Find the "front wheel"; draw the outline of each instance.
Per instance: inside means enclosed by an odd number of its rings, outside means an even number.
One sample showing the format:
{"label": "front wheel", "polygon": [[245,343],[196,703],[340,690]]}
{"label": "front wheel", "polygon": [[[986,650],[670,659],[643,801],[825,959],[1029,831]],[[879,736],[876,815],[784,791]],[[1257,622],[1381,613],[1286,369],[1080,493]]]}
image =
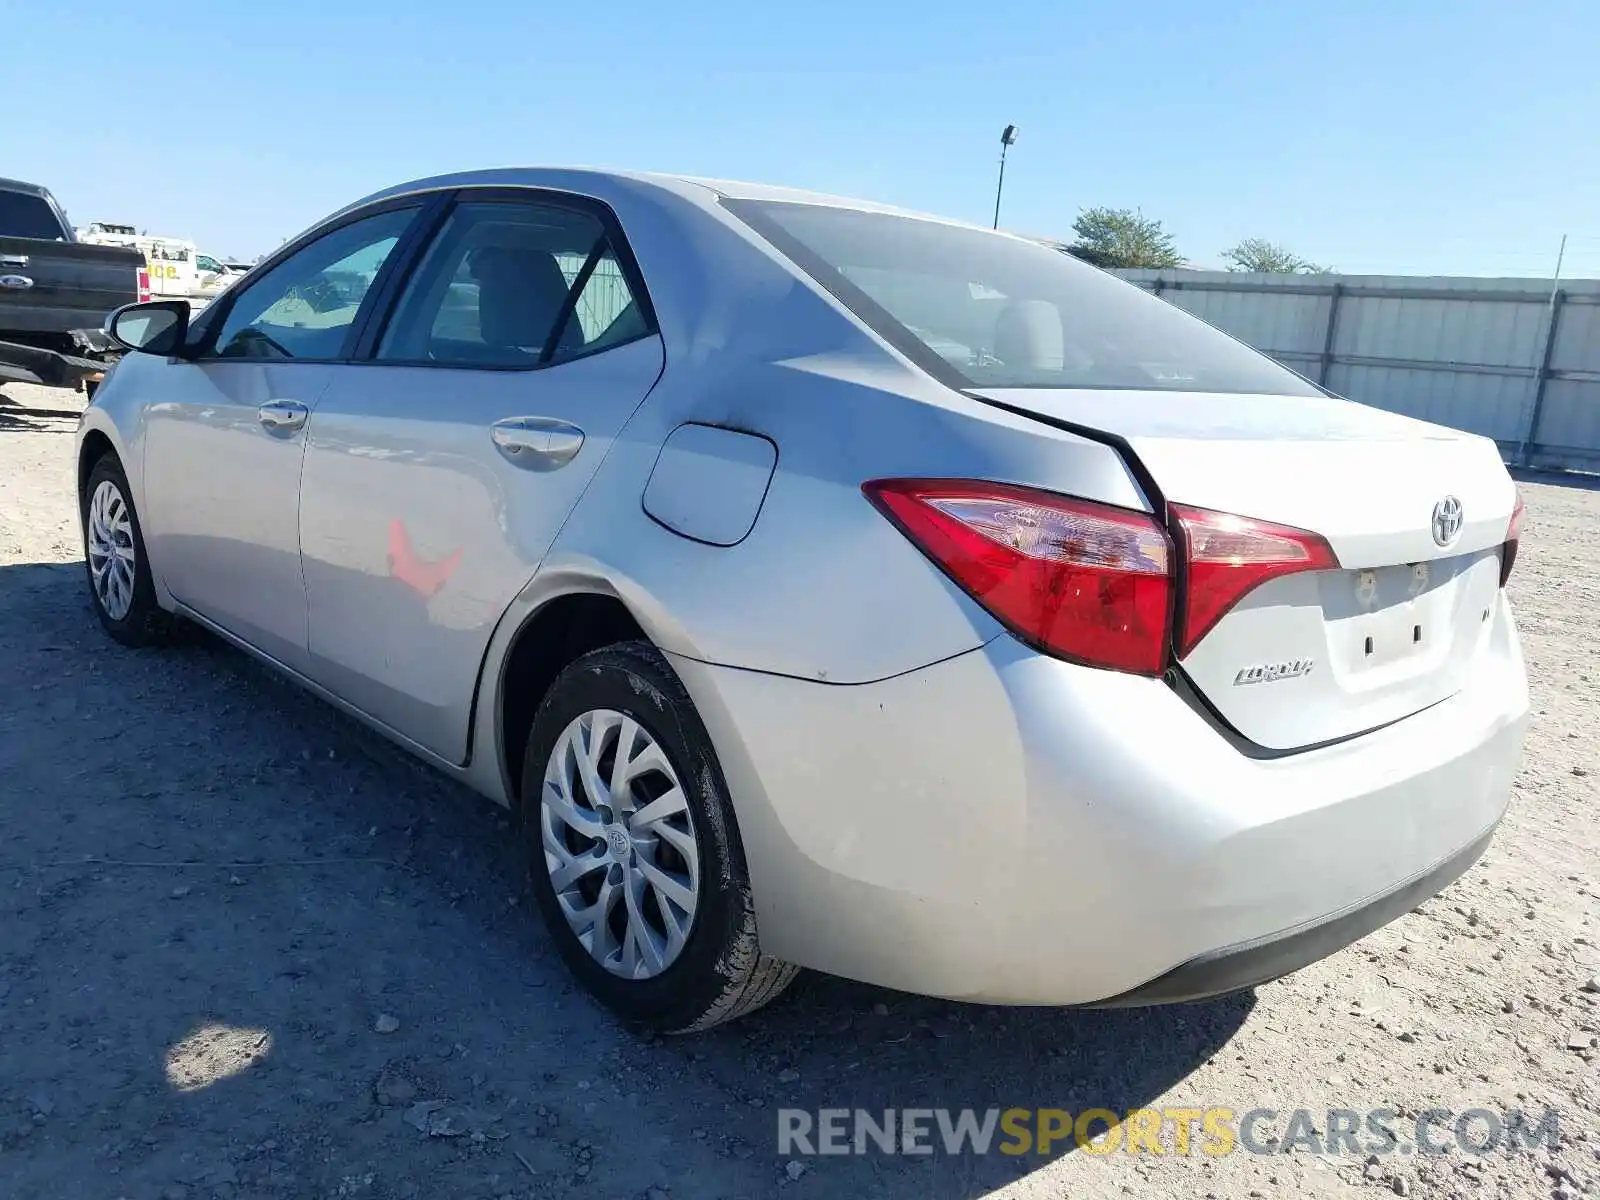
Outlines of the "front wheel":
{"label": "front wheel", "polygon": [[120,644],[137,647],[164,641],[171,620],[157,603],[140,526],[125,473],[115,455],[108,453],[98,460],[90,471],[81,499],[84,549],[91,600],[102,626]]}
{"label": "front wheel", "polygon": [[684,687],[658,649],[645,642],[629,642],[591,651],[566,667],[547,694],[530,729],[522,781],[523,816],[534,889],[542,915],[567,965],[597,998],[625,1017],[670,1032],[698,1031],[750,1012],[778,996],[799,969],[761,954],[742,845],[713,747]]}

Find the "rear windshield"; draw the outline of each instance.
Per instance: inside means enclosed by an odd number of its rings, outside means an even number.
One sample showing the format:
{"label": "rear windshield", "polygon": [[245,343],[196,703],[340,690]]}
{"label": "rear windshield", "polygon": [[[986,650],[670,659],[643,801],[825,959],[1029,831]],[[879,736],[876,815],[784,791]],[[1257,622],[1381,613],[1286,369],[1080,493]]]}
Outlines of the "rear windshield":
{"label": "rear windshield", "polygon": [[928,220],[827,206],[769,201],[727,200],[727,207],[794,261],[881,336],[935,374],[967,387],[1124,388],[1310,396],[1322,393],[1303,378],[1168,303],[1054,249],[1020,239]]}
{"label": "rear windshield", "polygon": [[6,236],[48,240],[62,240],[65,234],[51,206],[39,196],[0,189],[0,236]]}

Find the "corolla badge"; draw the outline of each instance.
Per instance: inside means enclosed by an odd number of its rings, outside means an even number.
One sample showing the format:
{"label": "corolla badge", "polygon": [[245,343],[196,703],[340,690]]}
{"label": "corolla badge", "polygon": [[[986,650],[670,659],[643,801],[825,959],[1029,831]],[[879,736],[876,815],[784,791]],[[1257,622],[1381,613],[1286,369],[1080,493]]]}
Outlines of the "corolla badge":
{"label": "corolla badge", "polygon": [[1313,670],[1314,660],[1310,658],[1301,658],[1283,662],[1257,665],[1244,668],[1237,673],[1233,682],[1235,686],[1278,681],[1307,675]]}
{"label": "corolla badge", "polygon": [[34,281],[29,277],[17,274],[0,275],[0,288],[15,290],[25,290],[34,287]]}
{"label": "corolla badge", "polygon": [[1434,506],[1432,518],[1432,532],[1435,542],[1442,547],[1447,547],[1455,541],[1461,530],[1463,523],[1463,509],[1461,501],[1453,495],[1447,495]]}

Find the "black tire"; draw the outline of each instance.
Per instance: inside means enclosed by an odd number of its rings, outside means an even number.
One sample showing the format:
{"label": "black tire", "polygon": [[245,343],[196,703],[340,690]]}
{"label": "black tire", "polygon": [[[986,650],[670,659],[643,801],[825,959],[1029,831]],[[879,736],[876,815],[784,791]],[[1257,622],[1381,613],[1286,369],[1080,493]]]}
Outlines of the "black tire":
{"label": "black tire", "polygon": [[[89,473],[80,501],[80,520],[90,601],[101,624],[114,640],[128,647],[144,647],[164,643],[170,632],[172,619],[157,602],[138,514],[131,497],[131,489],[119,460],[114,453],[107,453],[96,462]],[[132,600],[126,613],[119,618],[111,616],[96,590],[90,561],[89,522],[91,500],[102,484],[109,483],[116,488],[127,510],[135,556]]]}
{"label": "black tire", "polygon": [[[761,954],[746,863],[726,785],[710,739],[685,689],[661,653],[650,643],[634,640],[587,653],[563,669],[539,706],[528,737],[522,778],[523,826],[535,896],[548,929],[568,967],[595,997],[626,1019],[666,1033],[696,1032],[749,1013],[774,999],[795,977],[800,968]],[[667,754],[689,804],[700,865],[695,918],[679,956],[655,977],[629,980],[611,972],[591,957],[561,911],[545,862],[539,815],[546,767],[562,733],[577,717],[600,708],[618,711],[636,720]]]}

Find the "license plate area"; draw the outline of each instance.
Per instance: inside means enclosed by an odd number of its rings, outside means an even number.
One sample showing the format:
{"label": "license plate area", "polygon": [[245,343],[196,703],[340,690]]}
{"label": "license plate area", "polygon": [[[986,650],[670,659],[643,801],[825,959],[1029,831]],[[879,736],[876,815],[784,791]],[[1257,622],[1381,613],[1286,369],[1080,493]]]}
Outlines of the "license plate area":
{"label": "license plate area", "polygon": [[1449,563],[1421,563],[1365,569],[1349,572],[1354,610],[1344,636],[1354,640],[1342,656],[1357,670],[1385,668],[1407,660],[1426,659],[1447,653],[1452,632],[1454,576]]}
{"label": "license plate area", "polygon": [[1498,589],[1497,557],[1491,550],[1418,563],[1345,570],[1328,576],[1321,591],[1327,651],[1331,671],[1345,693],[1375,696],[1397,688],[1411,693],[1426,682],[1425,691],[1448,695],[1486,641]]}

